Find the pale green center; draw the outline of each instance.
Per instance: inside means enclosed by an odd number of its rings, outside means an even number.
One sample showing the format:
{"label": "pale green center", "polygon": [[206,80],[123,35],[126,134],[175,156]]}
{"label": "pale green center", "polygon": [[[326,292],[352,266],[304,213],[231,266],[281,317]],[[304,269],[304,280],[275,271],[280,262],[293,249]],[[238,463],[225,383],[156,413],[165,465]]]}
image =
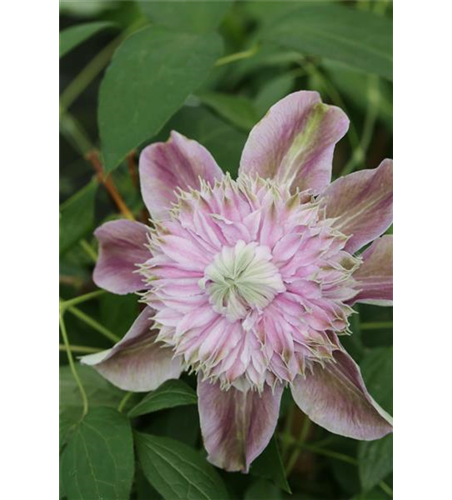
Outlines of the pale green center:
{"label": "pale green center", "polygon": [[268,247],[261,246],[256,243],[247,244],[243,241],[239,241],[234,247],[225,247],[215,257],[213,262],[206,268],[204,278],[200,282],[200,286],[207,289],[210,296],[210,300],[215,310],[224,315],[231,321],[245,318],[250,311],[254,310],[261,311],[272,301],[276,294],[286,291],[283,282],[276,266],[271,262],[272,256]]}

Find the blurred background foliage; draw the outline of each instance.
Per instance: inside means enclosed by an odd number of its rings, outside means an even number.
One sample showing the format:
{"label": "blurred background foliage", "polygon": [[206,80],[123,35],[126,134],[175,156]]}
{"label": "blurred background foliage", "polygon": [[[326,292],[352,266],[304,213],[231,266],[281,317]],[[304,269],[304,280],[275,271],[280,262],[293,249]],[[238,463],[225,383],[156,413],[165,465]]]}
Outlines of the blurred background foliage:
{"label": "blurred background foliage", "polygon": [[[172,387],[140,403],[144,395],[131,395],[113,387],[89,368],[76,366],[89,401],[89,415],[78,425],[83,409],[77,385],[68,366],[66,339],[74,356],[107,348],[124,335],[138,313],[137,296],[115,296],[97,291],[90,277],[98,253],[92,230],[106,220],[127,216],[147,221],[137,182],[137,160],[141,146],[166,139],[173,129],[204,144],[224,170],[236,177],[242,149],[251,128],[275,102],[294,90],[310,89],[319,91],[324,101],[342,107],[351,119],[349,134],[336,146],[334,177],[364,168],[375,168],[385,157],[392,157],[392,4],[388,1],[309,2],[229,1],[214,2],[90,1],[60,3],[60,286],[64,315],[60,345],[60,408],[61,498],[76,499],[113,498],[154,499],[183,498],[280,499],[284,498],[378,500],[392,497],[392,435],[376,442],[362,443],[336,436],[309,422],[285,393],[276,437],[246,475],[216,471],[205,462],[200,434],[193,378],[185,374],[178,390],[186,395],[179,401],[171,396]],[[392,414],[392,309],[361,305],[352,319],[352,335],[342,341],[359,364],[372,396]],[[197,466],[189,469],[180,461],[184,456]],[[133,455],[131,423],[134,430],[137,458]],[[112,444],[103,438],[117,434],[119,441]],[[182,484],[180,491],[167,490],[171,483]],[[86,461],[92,461],[94,469],[86,470]],[[200,484],[186,485],[184,477]],[[173,451],[162,458],[162,449]],[[141,403],[141,410],[130,411]]]}

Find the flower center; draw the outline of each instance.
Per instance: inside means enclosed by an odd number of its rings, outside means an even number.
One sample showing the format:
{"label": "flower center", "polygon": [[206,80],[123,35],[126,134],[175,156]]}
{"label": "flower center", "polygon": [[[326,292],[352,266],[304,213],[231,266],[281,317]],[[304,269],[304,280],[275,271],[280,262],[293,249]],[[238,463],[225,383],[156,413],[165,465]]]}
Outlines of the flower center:
{"label": "flower center", "polygon": [[271,262],[272,256],[269,248],[255,243],[247,244],[241,240],[233,247],[224,247],[214,258],[213,262],[206,268],[204,277],[200,282],[200,288],[207,288],[214,310],[226,316],[231,322],[245,318],[251,310],[261,311],[272,301],[276,294],[286,291],[284,285],[277,268]]}

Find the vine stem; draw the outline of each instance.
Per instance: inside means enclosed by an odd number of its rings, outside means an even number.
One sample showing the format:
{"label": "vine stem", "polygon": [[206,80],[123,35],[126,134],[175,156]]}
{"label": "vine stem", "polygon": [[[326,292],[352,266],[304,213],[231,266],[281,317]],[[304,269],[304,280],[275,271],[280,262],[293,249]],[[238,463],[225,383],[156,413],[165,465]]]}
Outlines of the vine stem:
{"label": "vine stem", "polygon": [[361,330],[366,330],[385,329],[389,329],[393,328],[393,323],[392,321],[390,322],[382,322],[362,323],[360,326]]}
{"label": "vine stem", "polygon": [[[70,345],[70,351],[73,352],[87,353],[87,354],[100,352],[103,349],[88,346]],[[67,351],[67,347],[63,344],[59,344],[59,350],[62,351]]]}
{"label": "vine stem", "polygon": [[60,132],[77,151],[84,156],[88,151],[92,150],[94,146],[83,128],[76,118],[69,113],[60,108],[60,115],[59,119],[60,123]]}
{"label": "vine stem", "polygon": [[98,256],[96,252],[91,246],[85,239],[82,239],[79,244],[89,258],[96,264]]}
{"label": "vine stem", "polygon": [[137,156],[136,151],[131,151],[127,156],[127,162],[129,173],[132,183],[135,188],[139,188],[139,181],[136,162],[136,158]]}
{"label": "vine stem", "polygon": [[[302,451],[301,446],[296,447],[289,459],[286,469],[286,474],[289,476],[296,464]],[[297,442],[299,446],[304,444],[308,435],[309,431],[311,427],[311,421],[306,416],[303,423],[298,441]]]}
{"label": "vine stem", "polygon": [[133,392],[127,392],[120,402],[117,409],[119,413],[122,413],[123,410],[128,401],[133,394]]}
{"label": "vine stem", "polygon": [[291,437],[281,436],[282,440],[288,442],[288,444],[292,445],[299,448],[303,450],[311,451],[311,452],[337,459],[354,465],[358,464],[357,460],[350,456],[337,452],[319,447],[313,444],[303,443],[300,442],[294,438]]}
{"label": "vine stem", "polygon": [[71,347],[69,341],[63,316],[65,312],[60,309],[59,318],[60,327],[70,367],[73,376],[79,389],[82,398],[83,404],[83,409],[82,418],[85,417],[88,412],[89,406],[87,396],[82,382],[77,372],[71,350]]}
{"label": "vine stem", "polygon": [[114,342],[114,343],[119,342],[120,338],[105,327],[89,316],[80,310],[76,308],[71,306],[72,307],[67,307],[68,312],[69,312],[94,329],[110,340]]}
{"label": "vine stem", "polygon": [[287,459],[288,448],[290,444],[290,439],[292,439],[291,434],[291,430],[294,414],[295,406],[292,400],[288,409],[285,421],[283,432],[283,437],[282,442],[281,453],[284,459]]}
{"label": "vine stem", "polygon": [[235,62],[240,60],[249,58],[255,55],[259,50],[259,45],[255,43],[250,49],[243,51],[231,54],[220,58],[215,62],[215,66],[218,67]]}
{"label": "vine stem", "polygon": [[121,213],[129,220],[136,220],[120,194],[113,181],[111,175],[105,176],[103,167],[98,150],[93,145],[84,129],[75,117],[60,107],[60,128],[61,132],[66,138],[85,159],[90,162],[96,173],[99,181],[107,190],[110,196]]}
{"label": "vine stem", "polygon": [[99,290],[92,292],[73,298],[74,299],[64,300],[60,299],[60,307],[63,311],[70,307],[72,307],[82,303],[98,297],[106,293],[104,290]]}
{"label": "vine stem", "polygon": [[90,162],[96,172],[98,176],[99,181],[104,185],[117,207],[124,216],[128,219],[133,221],[136,219],[125,203],[122,197],[116,187],[111,176],[110,175],[104,176],[103,166],[100,160],[99,152],[95,149],[93,149],[85,154],[86,159]]}

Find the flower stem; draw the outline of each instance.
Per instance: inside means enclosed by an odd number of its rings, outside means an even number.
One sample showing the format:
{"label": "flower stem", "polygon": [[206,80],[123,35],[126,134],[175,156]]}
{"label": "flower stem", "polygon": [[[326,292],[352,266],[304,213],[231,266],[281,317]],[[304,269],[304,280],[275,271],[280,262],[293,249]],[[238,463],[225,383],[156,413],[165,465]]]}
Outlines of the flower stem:
{"label": "flower stem", "polygon": [[361,323],[360,328],[362,330],[368,330],[385,329],[389,329],[393,328],[393,322],[391,321],[389,322],[377,322]]}
{"label": "flower stem", "polygon": [[107,338],[115,343],[119,341],[120,338],[95,320],[78,309],[72,306],[67,308],[67,310],[82,321],[100,333]]}
{"label": "flower stem", "polygon": [[118,409],[118,412],[122,413],[123,410],[128,401],[133,394],[133,392],[127,392],[120,402],[117,409]]}
{"label": "flower stem", "polygon": [[291,401],[289,409],[288,409],[283,432],[284,439],[282,441],[281,454],[285,459],[288,452],[288,450],[291,438],[292,440],[291,431],[294,414],[295,408],[293,401]]}
{"label": "flower stem", "polygon": [[98,297],[106,293],[104,290],[99,290],[92,292],[67,300],[60,300],[60,306],[62,310],[66,310],[67,308],[72,307],[78,305],[82,303]]}
{"label": "flower stem", "polygon": [[[293,451],[290,457],[286,468],[286,472],[287,476],[289,476],[296,464],[299,458],[302,451],[302,448],[299,446]],[[311,423],[310,419],[305,416],[301,430],[297,443],[302,446],[305,442],[311,427]]]}
{"label": "flower stem", "polygon": [[66,350],[69,363],[71,371],[78,387],[82,398],[83,404],[83,408],[82,419],[88,412],[89,406],[87,396],[83,385],[79,377],[76,369],[69,342],[63,316],[64,315],[64,311],[60,309],[59,320],[61,332]]}
{"label": "flower stem", "polygon": [[378,486],[391,498],[393,498],[393,492],[392,488],[383,481],[382,481],[378,483]]}
{"label": "flower stem", "polygon": [[88,242],[84,239],[80,240],[80,245],[90,259],[96,264],[97,260],[98,256],[96,252]]}
{"label": "flower stem", "polygon": [[93,144],[79,122],[70,113],[66,112],[60,108],[60,132],[73,146],[80,154],[84,156],[88,152],[94,148]]}
{"label": "flower stem", "polygon": [[254,56],[259,50],[259,45],[255,43],[250,49],[232,54],[228,55],[218,59],[215,64],[216,67],[222,66],[231,63]]}
{"label": "flower stem", "polygon": [[[102,351],[102,349],[88,346],[70,345],[69,348],[71,352],[77,352],[90,354],[91,353],[96,353]],[[63,344],[59,344],[59,350],[62,351],[67,351],[67,347]]]}
{"label": "flower stem", "polygon": [[287,443],[296,447],[318,454],[322,455],[355,465],[357,465],[357,460],[350,456],[337,452],[319,447],[313,444],[302,443],[295,439],[291,437],[287,438],[285,435],[280,435],[280,438]]}

